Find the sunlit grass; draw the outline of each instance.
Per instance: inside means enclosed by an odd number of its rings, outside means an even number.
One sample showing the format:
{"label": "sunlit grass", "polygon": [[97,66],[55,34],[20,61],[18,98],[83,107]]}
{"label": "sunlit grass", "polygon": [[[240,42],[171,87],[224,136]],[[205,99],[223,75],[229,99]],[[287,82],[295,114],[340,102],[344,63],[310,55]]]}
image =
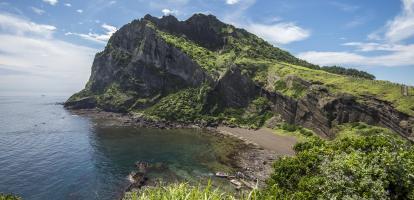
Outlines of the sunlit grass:
{"label": "sunlit grass", "polygon": [[284,63],[275,63],[268,69],[269,73],[283,77],[290,75],[295,75],[303,79],[314,82],[319,82],[326,86],[332,93],[348,93],[360,97],[368,95],[373,96],[381,100],[387,101],[393,104],[397,110],[414,116],[414,87],[410,87],[410,92],[413,96],[403,96],[401,93],[401,85],[387,81],[377,80],[372,80],[348,76],[334,74],[319,70],[310,69],[305,67]]}
{"label": "sunlit grass", "polygon": [[210,183],[206,187],[198,186],[191,186],[186,183],[178,183],[165,186],[158,187],[154,187],[146,188],[138,192],[131,192],[124,197],[124,200],[234,200],[238,199],[243,200],[255,200],[259,199],[258,196],[257,191],[254,190],[249,192],[241,193],[237,196],[233,193],[229,193],[221,191],[217,188],[212,188]]}

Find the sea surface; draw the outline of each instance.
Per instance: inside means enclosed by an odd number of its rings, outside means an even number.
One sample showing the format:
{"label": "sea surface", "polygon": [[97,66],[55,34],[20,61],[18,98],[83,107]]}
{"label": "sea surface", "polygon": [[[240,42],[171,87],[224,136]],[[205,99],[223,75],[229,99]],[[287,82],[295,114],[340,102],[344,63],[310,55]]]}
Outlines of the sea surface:
{"label": "sea surface", "polygon": [[119,199],[129,184],[128,175],[133,170],[135,161],[144,161],[161,166],[161,170],[148,175],[153,179],[165,182],[177,180],[195,182],[212,178],[214,170],[229,167],[220,160],[227,149],[220,149],[228,146],[225,140],[213,136],[200,130],[192,129],[166,130],[107,126],[104,121],[99,121],[83,116],[74,115],[55,102],[63,102],[67,97],[34,96],[28,97],[0,97],[0,192],[7,193],[13,193],[30,200],[61,199]]}

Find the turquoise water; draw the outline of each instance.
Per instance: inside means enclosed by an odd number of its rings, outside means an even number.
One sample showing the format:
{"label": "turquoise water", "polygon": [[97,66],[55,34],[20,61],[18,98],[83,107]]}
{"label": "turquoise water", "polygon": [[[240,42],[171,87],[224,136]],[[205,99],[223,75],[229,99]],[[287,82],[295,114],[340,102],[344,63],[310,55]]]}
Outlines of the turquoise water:
{"label": "turquoise water", "polygon": [[128,184],[127,176],[134,168],[134,163],[139,160],[154,163],[161,163],[166,169],[153,172],[148,176],[166,181],[180,180],[195,181],[210,178],[215,168],[225,167],[219,159],[223,151],[219,151],[220,146],[226,146],[226,141],[212,136],[200,130],[185,129],[177,130],[166,130],[105,126],[105,121],[95,121],[86,117],[73,115],[55,102],[63,102],[65,97],[0,97],[0,192],[17,194],[25,199],[112,199],[119,198]]}

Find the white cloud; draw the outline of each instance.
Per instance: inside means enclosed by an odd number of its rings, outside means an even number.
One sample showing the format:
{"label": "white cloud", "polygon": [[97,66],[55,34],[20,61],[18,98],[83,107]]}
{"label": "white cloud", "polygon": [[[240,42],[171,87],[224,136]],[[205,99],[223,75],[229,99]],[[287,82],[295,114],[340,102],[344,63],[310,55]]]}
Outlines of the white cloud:
{"label": "white cloud", "polygon": [[73,6],[69,3],[68,3],[63,4],[67,7],[71,7]]}
{"label": "white cloud", "polygon": [[405,47],[404,45],[392,44],[387,44],[371,42],[367,43],[355,42],[350,42],[342,44],[344,46],[349,46],[356,47],[357,49],[357,51],[367,52],[372,51],[399,51],[404,49]]}
{"label": "white cloud", "polygon": [[90,32],[86,34],[80,33],[76,33],[68,32],[64,34],[67,35],[75,35],[81,37],[81,38],[96,42],[104,44],[105,43],[109,40],[113,33],[117,32],[117,28],[113,26],[107,24],[103,24],[101,27],[105,30],[105,33],[103,34],[92,33]]}
{"label": "white cloud", "polygon": [[83,10],[81,9],[77,9],[76,12],[81,13],[83,13]]}
{"label": "white cloud", "polygon": [[310,31],[302,28],[293,23],[289,22],[283,22],[269,25],[252,23],[244,27],[249,31],[259,36],[272,43],[277,44],[286,44],[297,41],[304,40],[310,36]]}
{"label": "white cloud", "polygon": [[[84,85],[90,73],[90,67],[92,63],[93,57],[98,50],[73,44],[59,40],[53,38],[53,30],[45,25],[40,25],[23,18],[2,14],[0,16],[0,26],[3,30],[0,35],[0,70],[0,93],[5,91],[36,92],[73,92],[81,89]],[[1,73],[2,71],[6,71],[8,73]]]}
{"label": "white cloud", "polygon": [[[414,35],[414,0],[402,0],[402,12],[380,29],[368,35],[368,40],[375,40],[375,42],[350,42],[342,44],[343,46],[354,47],[356,51],[352,52],[324,52],[312,51],[300,53],[298,56],[299,57],[313,63],[323,65],[333,65],[331,64],[358,66],[387,66],[391,67],[398,66],[409,66],[414,65],[414,44],[407,44],[403,42],[408,39],[412,39]],[[366,55],[360,54],[360,52],[381,52],[381,54],[376,54]]]}
{"label": "white cloud", "polygon": [[43,0],[43,2],[47,3],[54,6],[55,5],[58,3],[58,0]]}
{"label": "white cloud", "polygon": [[173,15],[177,14],[177,11],[175,10],[166,9],[162,9],[162,12],[164,16]]}
{"label": "white cloud", "polygon": [[403,5],[403,9],[402,13],[395,17],[392,21],[388,22],[386,26],[387,30],[385,33],[385,38],[390,41],[393,42],[398,42],[409,38],[413,36],[414,36],[414,0],[402,0]]}
{"label": "white cloud", "polygon": [[41,36],[45,36],[50,37],[52,33],[56,30],[56,27],[51,25],[40,24],[34,23],[30,21],[11,15],[7,14],[0,14],[0,28],[3,32],[21,35],[27,34]]}
{"label": "white cloud", "polygon": [[313,51],[301,53],[297,56],[300,58],[316,64],[323,65],[337,65],[360,66],[386,66],[390,67],[399,66],[405,66],[414,65],[414,44],[410,45],[403,45],[399,46],[390,53],[385,55],[371,56],[365,56],[350,52],[321,52]]}
{"label": "white cloud", "polygon": [[310,31],[299,26],[292,22],[288,22],[284,21],[279,17],[270,17],[262,22],[264,23],[251,22],[249,19],[245,19],[245,11],[253,5],[255,4],[256,0],[237,0],[237,6],[230,12],[224,16],[223,20],[228,23],[235,25],[235,26],[244,28],[251,32],[276,45],[285,44],[297,41],[303,40],[309,37],[311,33]]}
{"label": "white cloud", "polygon": [[46,12],[44,10],[34,7],[31,7],[32,11],[39,15],[42,15]]}
{"label": "white cloud", "polygon": [[308,51],[310,52],[299,53],[298,57],[307,61],[313,63],[321,65],[333,65],[352,64],[362,64],[361,61],[365,59],[361,56],[353,53],[347,52],[328,52]]}
{"label": "white cloud", "polygon": [[226,3],[230,5],[236,4],[241,0],[226,0]]}

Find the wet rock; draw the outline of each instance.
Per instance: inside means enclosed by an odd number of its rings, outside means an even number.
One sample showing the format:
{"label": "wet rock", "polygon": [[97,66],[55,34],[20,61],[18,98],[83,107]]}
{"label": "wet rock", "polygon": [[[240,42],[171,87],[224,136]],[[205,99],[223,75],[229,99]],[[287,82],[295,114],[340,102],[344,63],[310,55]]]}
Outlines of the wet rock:
{"label": "wet rock", "polygon": [[71,109],[88,109],[96,107],[96,105],[97,103],[95,98],[93,97],[85,97],[83,98],[82,98],[65,102],[64,107]]}

